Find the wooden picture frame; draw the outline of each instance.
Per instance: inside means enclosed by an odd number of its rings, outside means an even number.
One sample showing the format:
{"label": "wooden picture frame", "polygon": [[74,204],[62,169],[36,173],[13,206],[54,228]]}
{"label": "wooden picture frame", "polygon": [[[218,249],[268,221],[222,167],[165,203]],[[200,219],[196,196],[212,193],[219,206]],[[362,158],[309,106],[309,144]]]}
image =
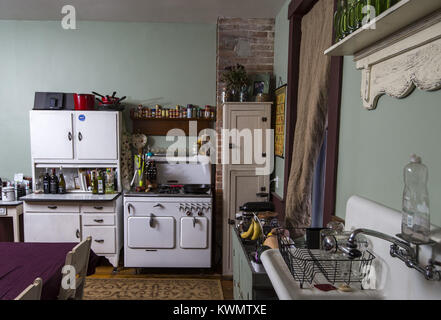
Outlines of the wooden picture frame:
{"label": "wooden picture frame", "polygon": [[286,113],[287,91],[287,84],[275,89],[275,114],[274,151],[275,156],[282,158],[284,158],[285,152],[285,135],[286,133],[285,129],[286,123]]}

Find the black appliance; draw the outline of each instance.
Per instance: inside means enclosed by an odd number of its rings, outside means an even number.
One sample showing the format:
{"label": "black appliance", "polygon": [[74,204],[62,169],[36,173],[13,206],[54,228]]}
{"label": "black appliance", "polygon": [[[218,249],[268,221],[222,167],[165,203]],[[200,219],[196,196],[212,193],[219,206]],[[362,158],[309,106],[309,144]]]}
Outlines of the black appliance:
{"label": "black appliance", "polygon": [[75,110],[74,98],[74,94],[72,93],[43,92],[35,92],[34,110]]}

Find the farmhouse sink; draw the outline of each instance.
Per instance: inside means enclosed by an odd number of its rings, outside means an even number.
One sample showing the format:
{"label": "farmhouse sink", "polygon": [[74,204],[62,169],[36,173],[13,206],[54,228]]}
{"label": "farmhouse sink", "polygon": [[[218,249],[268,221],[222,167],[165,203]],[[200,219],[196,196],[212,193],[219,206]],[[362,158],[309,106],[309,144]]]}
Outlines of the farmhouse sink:
{"label": "farmhouse sink", "polygon": [[[356,289],[351,292],[331,291],[325,292],[313,287],[301,289],[299,283],[294,280],[279,250],[268,250],[262,254],[261,259],[268,275],[280,300],[337,299],[369,300],[374,299],[411,300],[430,300],[441,299],[441,281],[429,281],[419,272],[406,266],[400,259],[392,257],[390,253],[390,243],[378,238],[368,237],[372,245],[373,253],[376,258],[374,259],[369,277],[369,290]],[[393,236],[401,232],[401,213],[369,200],[354,195],[348,202],[346,212],[346,230],[351,231],[362,228],[374,230]],[[441,239],[433,233],[432,239],[439,245],[431,246],[420,246],[418,252],[419,265],[426,266],[430,258],[441,262]]]}
{"label": "farmhouse sink", "polygon": [[383,297],[381,291],[375,290],[367,290],[355,289],[351,292],[344,292],[336,290],[325,292],[311,286],[311,288],[300,288],[299,283],[294,280],[278,248],[272,250],[267,250],[262,254],[261,259],[267,273],[280,300],[307,300],[311,299],[342,300],[363,300],[382,299]]}

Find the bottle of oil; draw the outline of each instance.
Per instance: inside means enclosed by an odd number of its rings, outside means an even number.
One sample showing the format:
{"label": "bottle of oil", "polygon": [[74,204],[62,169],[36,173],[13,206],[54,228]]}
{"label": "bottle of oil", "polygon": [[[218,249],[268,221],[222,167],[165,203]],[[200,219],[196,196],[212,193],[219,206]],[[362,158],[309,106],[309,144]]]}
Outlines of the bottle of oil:
{"label": "bottle of oil", "polygon": [[61,194],[65,194],[66,192],[66,184],[62,169],[61,167],[60,169],[59,178],[58,189],[58,193]]}
{"label": "bottle of oil", "polygon": [[105,193],[108,194],[112,194],[115,192],[114,181],[114,176],[113,169],[109,168],[106,171],[106,176]]}
{"label": "bottle of oil", "polygon": [[104,194],[105,192],[105,187],[104,178],[101,171],[99,171],[97,179],[97,188],[98,194]]}
{"label": "bottle of oil", "polygon": [[98,188],[97,173],[96,171],[92,171],[91,174],[91,179],[92,193],[94,194],[98,194]]}

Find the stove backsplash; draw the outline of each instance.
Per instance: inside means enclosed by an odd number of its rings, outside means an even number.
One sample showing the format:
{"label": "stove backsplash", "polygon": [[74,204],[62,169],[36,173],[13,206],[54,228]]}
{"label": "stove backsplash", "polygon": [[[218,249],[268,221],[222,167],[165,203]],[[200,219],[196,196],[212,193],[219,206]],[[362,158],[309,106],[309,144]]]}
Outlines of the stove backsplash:
{"label": "stove backsplash", "polygon": [[212,182],[211,178],[212,174],[212,165],[207,163],[179,163],[175,164],[165,163],[157,163],[158,172],[157,179],[157,184],[211,184]]}

